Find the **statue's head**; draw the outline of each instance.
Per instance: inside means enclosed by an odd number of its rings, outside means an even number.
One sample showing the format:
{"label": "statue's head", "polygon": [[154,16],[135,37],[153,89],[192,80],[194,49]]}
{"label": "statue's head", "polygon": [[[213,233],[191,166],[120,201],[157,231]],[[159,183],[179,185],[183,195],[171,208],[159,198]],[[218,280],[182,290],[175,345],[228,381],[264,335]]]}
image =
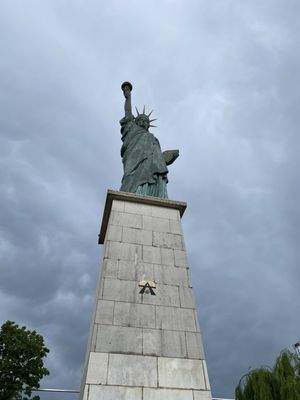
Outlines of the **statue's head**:
{"label": "statue's head", "polygon": [[150,121],[149,117],[145,114],[139,114],[135,119],[136,124],[145,129],[148,130],[150,126]]}
{"label": "statue's head", "polygon": [[150,128],[148,127],[156,127],[153,125],[151,125],[151,122],[155,121],[157,119],[154,119],[150,120],[150,116],[153,111],[152,111],[147,115],[145,112],[145,107],[144,105],[143,113],[139,113],[138,109],[136,107],[137,115],[135,119],[136,124],[143,128],[147,130]]}

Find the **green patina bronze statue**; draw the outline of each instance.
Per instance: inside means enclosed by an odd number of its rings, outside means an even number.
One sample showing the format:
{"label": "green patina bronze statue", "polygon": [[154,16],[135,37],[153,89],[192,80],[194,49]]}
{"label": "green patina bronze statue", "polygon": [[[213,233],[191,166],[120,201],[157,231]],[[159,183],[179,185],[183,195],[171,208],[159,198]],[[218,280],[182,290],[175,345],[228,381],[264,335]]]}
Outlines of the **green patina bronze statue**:
{"label": "green patina bronze statue", "polygon": [[179,150],[169,150],[162,153],[158,139],[148,131],[154,119],[150,120],[151,111],[148,115],[145,112],[145,106],[141,114],[136,108],[137,114],[136,118],[132,113],[131,100],[132,83],[128,82],[124,82],[121,87],[125,97],[125,116],[120,120],[123,145],[121,149],[121,155],[124,169],[124,173],[120,190],[138,194],[163,198],[168,198],[167,189],[168,178],[167,177],[168,172],[167,165],[172,164],[179,155]]}

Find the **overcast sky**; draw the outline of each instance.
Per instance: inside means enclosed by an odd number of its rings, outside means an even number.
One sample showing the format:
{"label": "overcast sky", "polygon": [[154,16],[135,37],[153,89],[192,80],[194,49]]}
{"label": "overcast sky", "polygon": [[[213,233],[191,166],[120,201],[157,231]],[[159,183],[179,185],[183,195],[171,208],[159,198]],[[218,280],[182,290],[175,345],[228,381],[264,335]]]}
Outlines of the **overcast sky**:
{"label": "overcast sky", "polygon": [[42,382],[42,387],[79,388],[91,315],[102,252],[97,240],[107,189],[119,190],[122,173],[119,120],[123,115],[123,95],[119,86],[125,79],[133,82],[132,102],[139,108],[154,109],[158,127],[154,132],[164,149],[180,148],[180,158],[170,167],[168,191],[170,199],[186,201],[189,206],[182,220],[213,394],[217,397],[233,397],[234,389],[240,378],[249,368],[272,363],[280,351],[300,339],[299,300],[300,272],[299,139],[300,109],[299,0],[106,0],[0,0],[0,258],[0,324],[9,319],[42,333],[50,350],[46,365],[52,374]]}

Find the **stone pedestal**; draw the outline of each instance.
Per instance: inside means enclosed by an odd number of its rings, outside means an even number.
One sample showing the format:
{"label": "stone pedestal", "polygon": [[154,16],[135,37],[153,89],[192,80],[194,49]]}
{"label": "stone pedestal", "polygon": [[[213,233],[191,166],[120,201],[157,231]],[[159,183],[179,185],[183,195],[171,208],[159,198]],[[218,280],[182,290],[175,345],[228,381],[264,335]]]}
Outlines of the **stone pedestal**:
{"label": "stone pedestal", "polygon": [[100,244],[104,243],[104,254],[102,270],[97,290],[96,304],[92,320],[90,337],[88,345],[80,398],[86,400],[209,400],[211,396],[208,376],[193,293],[188,271],[188,264],[180,219],[186,207],[185,203],[172,201],[120,192],[108,191],[99,240]]}

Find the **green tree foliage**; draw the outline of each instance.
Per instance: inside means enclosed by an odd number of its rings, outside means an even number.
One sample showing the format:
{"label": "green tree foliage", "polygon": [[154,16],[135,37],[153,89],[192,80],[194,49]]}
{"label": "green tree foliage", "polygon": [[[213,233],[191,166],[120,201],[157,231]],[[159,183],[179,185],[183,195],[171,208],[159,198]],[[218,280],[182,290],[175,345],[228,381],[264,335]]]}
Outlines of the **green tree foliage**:
{"label": "green tree foliage", "polygon": [[[32,393],[32,389],[39,388],[39,382],[45,375],[49,375],[49,371],[43,366],[43,359],[49,351],[45,346],[43,337],[35,331],[29,331],[24,327],[20,327],[13,322],[8,321],[2,325],[0,332],[0,400],[28,400]],[[34,396],[33,399],[38,400],[40,396]]]}
{"label": "green tree foliage", "polygon": [[284,350],[280,354],[275,363],[273,368],[263,367],[251,370],[250,372],[242,377],[235,391],[236,400],[300,400],[300,361],[296,355],[288,350]]}

